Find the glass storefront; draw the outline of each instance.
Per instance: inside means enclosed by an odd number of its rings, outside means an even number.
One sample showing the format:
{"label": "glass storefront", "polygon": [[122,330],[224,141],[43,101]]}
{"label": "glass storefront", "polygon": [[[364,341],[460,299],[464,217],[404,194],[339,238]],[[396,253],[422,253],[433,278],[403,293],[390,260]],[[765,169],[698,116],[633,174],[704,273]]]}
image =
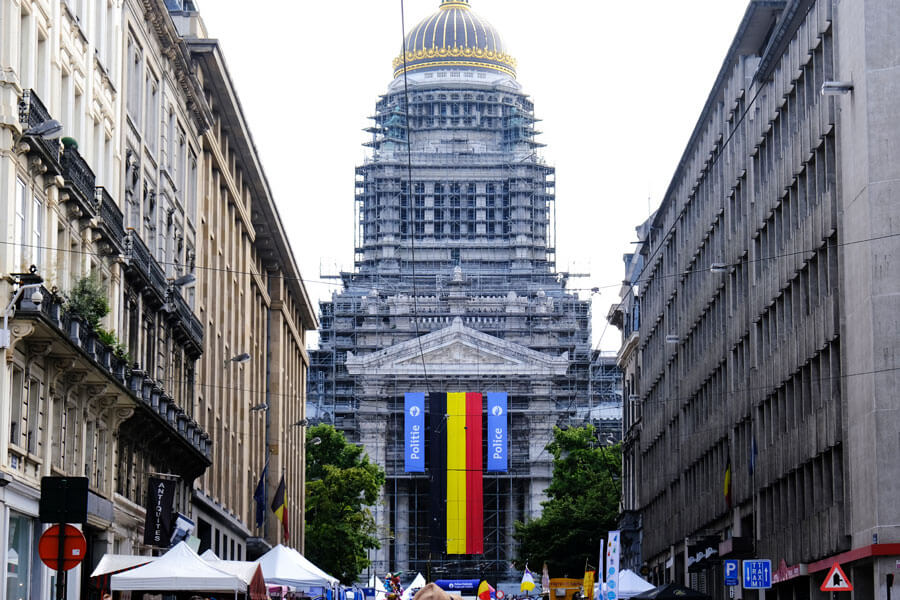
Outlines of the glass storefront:
{"label": "glass storefront", "polygon": [[34,536],[35,519],[10,510],[9,516],[8,541],[6,568],[6,590],[5,599],[10,600],[28,600],[33,597],[31,593],[32,571],[33,567],[32,560],[32,547]]}

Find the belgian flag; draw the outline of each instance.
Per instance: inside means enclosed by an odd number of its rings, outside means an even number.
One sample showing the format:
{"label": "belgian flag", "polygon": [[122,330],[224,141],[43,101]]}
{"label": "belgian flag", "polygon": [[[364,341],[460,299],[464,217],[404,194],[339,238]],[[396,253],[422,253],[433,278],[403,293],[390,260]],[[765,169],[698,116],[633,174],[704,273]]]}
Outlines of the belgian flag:
{"label": "belgian flag", "polygon": [[280,522],[282,523],[283,533],[286,541],[289,537],[288,513],[286,505],[285,484],[284,474],[282,474],[279,485],[274,495],[271,508]]}

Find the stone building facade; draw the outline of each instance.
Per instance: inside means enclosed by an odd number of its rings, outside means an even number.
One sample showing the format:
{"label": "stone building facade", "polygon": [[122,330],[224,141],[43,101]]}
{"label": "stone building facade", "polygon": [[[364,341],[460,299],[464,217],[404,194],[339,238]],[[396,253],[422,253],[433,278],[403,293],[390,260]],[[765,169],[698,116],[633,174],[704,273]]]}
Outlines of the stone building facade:
{"label": "stone building facade", "polygon": [[[854,586],[854,597],[884,599],[900,550],[900,504],[896,503],[898,407],[893,397],[900,340],[897,328],[900,242],[896,233],[898,163],[891,147],[900,134],[900,116],[891,99],[900,82],[897,25],[900,7],[892,1],[756,0],[750,3],[660,208],[649,223],[637,291],[641,317],[634,345],[627,336],[622,359],[636,351],[641,369],[636,390],[640,418],[629,420],[635,431],[627,436],[626,491],[637,488],[635,508],[642,517],[642,555],[655,580],[681,580],[724,599],[720,558],[771,558],[775,584],[767,598],[826,598],[819,588],[833,562],[841,563]],[[726,496],[726,469],[732,480]]]}
{"label": "stone building facade", "polygon": [[[537,516],[550,478],[552,457],[544,450],[555,425],[588,419],[590,346],[589,303],[566,290],[565,276],[556,272],[554,258],[554,169],[540,158],[532,103],[515,78],[515,64],[496,30],[471,10],[468,0],[444,0],[436,12],[408,32],[405,53],[394,61],[395,78],[376,105],[369,159],[356,170],[357,198],[356,269],[342,275],[344,288],[321,306],[320,348],[311,352],[310,419],[332,423],[388,472],[383,501],[374,509],[383,549],[373,553],[375,572],[415,570],[437,577],[485,577],[494,582],[512,579],[513,522]],[[403,406],[405,392],[483,392],[508,392],[511,439],[509,472],[484,474],[484,555],[447,555],[445,541],[431,527],[438,507],[429,504],[429,475],[404,472]]]}
{"label": "stone building facade", "polygon": [[[249,539],[281,541],[278,528],[254,529],[252,495],[267,453],[271,455],[269,497],[285,472],[292,522],[303,523],[303,426],[288,427],[304,418],[305,332],[317,324],[258,160],[239,111],[221,59],[206,61],[207,50],[188,41],[204,36],[191,2],[27,0],[3,3],[0,16],[0,222],[8,242],[0,246],[0,296],[7,309],[9,338],[0,377],[0,584],[7,599],[48,596],[51,576],[37,558],[39,478],[49,475],[86,476],[90,483],[86,562],[70,576],[70,598],[100,596],[86,576],[104,553],[150,553],[143,539],[147,478],[154,474],[176,481],[175,510],[199,523],[195,534],[225,558],[244,558]],[[110,310],[96,321],[71,304],[80,285],[83,299],[107,302]],[[224,309],[225,296],[244,299],[243,313]],[[250,362],[224,364],[231,351],[249,353]],[[266,389],[274,399],[263,414],[249,407],[266,401]],[[302,548],[302,525],[292,532],[290,543]],[[61,124],[63,140],[48,134],[55,120]],[[267,437],[264,414],[272,421]]]}

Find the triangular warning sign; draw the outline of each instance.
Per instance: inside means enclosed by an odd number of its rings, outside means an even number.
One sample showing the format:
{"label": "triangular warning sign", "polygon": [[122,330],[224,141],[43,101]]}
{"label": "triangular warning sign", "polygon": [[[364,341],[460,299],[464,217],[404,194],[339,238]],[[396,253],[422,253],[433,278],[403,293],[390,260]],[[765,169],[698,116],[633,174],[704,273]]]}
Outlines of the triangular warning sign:
{"label": "triangular warning sign", "polygon": [[852,584],[847,577],[838,563],[834,563],[824,581],[820,587],[821,591],[831,592],[850,591],[854,590]]}

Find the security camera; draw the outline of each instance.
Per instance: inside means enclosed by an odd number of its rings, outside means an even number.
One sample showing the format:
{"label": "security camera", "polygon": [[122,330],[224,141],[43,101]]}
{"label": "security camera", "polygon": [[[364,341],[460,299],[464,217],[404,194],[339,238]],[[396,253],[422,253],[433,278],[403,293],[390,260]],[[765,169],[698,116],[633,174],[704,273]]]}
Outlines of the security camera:
{"label": "security camera", "polygon": [[31,302],[37,306],[40,306],[43,300],[43,295],[39,289],[33,292],[31,296]]}

